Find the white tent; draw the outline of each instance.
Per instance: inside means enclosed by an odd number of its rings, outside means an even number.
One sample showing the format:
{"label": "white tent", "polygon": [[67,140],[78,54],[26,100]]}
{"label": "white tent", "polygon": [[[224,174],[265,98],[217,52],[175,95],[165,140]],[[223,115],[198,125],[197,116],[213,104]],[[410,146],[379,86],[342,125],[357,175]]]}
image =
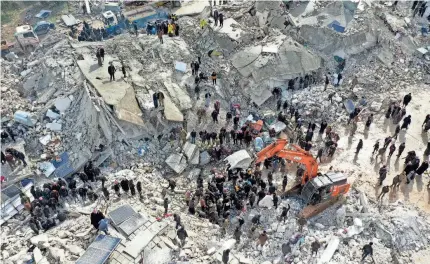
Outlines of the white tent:
{"label": "white tent", "polygon": [[226,161],[230,164],[231,168],[232,169],[236,168],[240,168],[244,169],[248,168],[252,161],[252,159],[251,157],[246,150],[240,150],[227,157],[226,157],[224,161]]}

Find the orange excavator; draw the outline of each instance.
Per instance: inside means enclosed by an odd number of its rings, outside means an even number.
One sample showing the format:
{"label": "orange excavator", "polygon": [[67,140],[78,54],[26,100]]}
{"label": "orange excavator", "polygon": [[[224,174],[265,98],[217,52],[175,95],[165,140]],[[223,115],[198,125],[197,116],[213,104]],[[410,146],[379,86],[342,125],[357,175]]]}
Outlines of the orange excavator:
{"label": "orange excavator", "polygon": [[350,184],[348,184],[346,176],[341,173],[335,172],[328,172],[324,174],[318,173],[318,164],[315,158],[307,151],[303,150],[300,146],[293,144],[288,145],[288,139],[279,139],[262,150],[257,155],[256,163],[260,163],[267,159],[275,156],[281,158],[302,164],[306,168],[299,184],[295,185],[292,189],[286,191],[282,196],[298,196],[304,201],[307,206],[300,212],[299,216],[301,217],[308,218],[318,214],[338,201],[340,197],[348,192],[350,188]]}

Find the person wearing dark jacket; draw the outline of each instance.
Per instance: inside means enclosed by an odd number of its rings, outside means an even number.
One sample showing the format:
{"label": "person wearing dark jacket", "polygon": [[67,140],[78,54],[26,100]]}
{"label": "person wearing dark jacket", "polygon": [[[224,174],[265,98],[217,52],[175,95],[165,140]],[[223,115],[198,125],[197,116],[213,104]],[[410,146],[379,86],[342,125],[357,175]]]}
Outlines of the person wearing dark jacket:
{"label": "person wearing dark jacket", "polygon": [[373,244],[371,241],[370,243],[365,245],[362,249],[363,253],[361,261],[362,262],[364,261],[366,257],[370,255],[373,260],[373,250],[372,246]]}
{"label": "person wearing dark jacket", "polygon": [[102,47],[99,49],[100,55],[102,62],[104,62],[104,59],[105,51],[103,47]]}
{"label": "person wearing dark jacket", "polygon": [[131,194],[133,197],[136,193],[135,186],[133,182],[134,181],[130,179],[129,182],[128,182]]}
{"label": "person wearing dark jacket", "polygon": [[114,184],[112,188],[113,188],[115,192],[118,197],[121,195],[120,190],[120,185],[116,179],[114,183]]}
{"label": "person wearing dark jacket", "polygon": [[412,98],[411,93],[410,93],[406,95],[405,95],[403,99],[403,104],[405,108],[407,105],[408,105]]}
{"label": "person wearing dark jacket", "polygon": [[219,14],[219,19],[220,27],[223,27],[223,24],[224,18],[222,13]]}
{"label": "person wearing dark jacket", "polygon": [[227,249],[223,251],[222,260],[223,264],[228,264],[229,260],[229,257],[230,249]]}
{"label": "person wearing dark jacket", "polygon": [[94,227],[94,228],[98,230],[100,220],[104,219],[105,217],[103,213],[100,210],[94,209],[90,216],[91,223]]}
{"label": "person wearing dark jacket", "polygon": [[109,201],[109,196],[110,196],[109,192],[107,188],[102,188],[102,190],[103,194],[107,201],[108,199]]}
{"label": "person wearing dark jacket", "polygon": [[62,186],[59,191],[60,196],[64,199],[68,196],[68,191],[65,186]]}
{"label": "person wearing dark jacket", "polygon": [[363,143],[362,139],[360,139],[358,144],[356,148],[356,153],[358,156],[359,151],[363,148]]}
{"label": "person wearing dark jacket", "polygon": [[405,142],[404,142],[402,143],[401,143],[398,149],[398,153],[396,157],[399,158],[404,150],[405,148]]}
{"label": "person wearing dark jacket", "polygon": [[163,203],[164,207],[165,211],[164,210],[164,215],[167,215],[168,210],[168,206],[169,202],[168,204],[168,198],[165,198],[164,201],[164,205]]}
{"label": "person wearing dark jacket", "polygon": [[142,197],[142,185],[140,181],[138,181],[136,186],[137,192],[138,192],[140,197]]}
{"label": "person wearing dark jacket", "polygon": [[188,237],[188,235],[186,231],[182,225],[181,225],[177,231],[177,235],[179,239],[181,242],[181,246],[184,246],[186,238]]}
{"label": "person wearing dark jacket", "polygon": [[406,129],[406,131],[411,123],[411,115],[409,115],[403,119],[403,123],[401,127],[401,129]]}
{"label": "person wearing dark jacket", "polygon": [[113,81],[111,80],[115,81],[115,74],[116,70],[112,63],[111,62],[108,68],[108,72],[110,76],[110,81]]}
{"label": "person wearing dark jacket", "polygon": [[128,193],[129,189],[129,187],[128,180],[124,179],[123,179],[120,184],[121,184],[121,188],[122,188],[124,192]]}
{"label": "person wearing dark jacket", "polygon": [[25,155],[21,152],[13,148],[6,148],[5,152],[8,154],[12,155],[15,159],[20,160],[23,164],[25,168],[27,166],[27,162],[25,160]]}

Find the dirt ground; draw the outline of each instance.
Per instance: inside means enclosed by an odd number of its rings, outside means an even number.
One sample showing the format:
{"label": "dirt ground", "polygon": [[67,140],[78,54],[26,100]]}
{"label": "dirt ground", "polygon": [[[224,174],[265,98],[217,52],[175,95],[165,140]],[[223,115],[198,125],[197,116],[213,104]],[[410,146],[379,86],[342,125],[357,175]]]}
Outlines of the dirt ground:
{"label": "dirt ground", "polygon": [[15,28],[20,25],[26,24],[33,25],[40,21],[44,21],[43,20],[35,17],[36,14],[40,12],[40,10],[48,10],[52,11],[51,15],[44,20],[56,24],[57,19],[60,19],[61,15],[68,13],[68,3],[64,1],[51,1],[53,2],[43,1],[38,2],[32,1],[25,1],[21,2],[17,1],[17,7],[12,9],[6,10],[2,8],[1,15],[6,18],[2,18],[1,35],[1,40],[6,40],[10,42],[14,41]]}
{"label": "dirt ground", "polygon": [[[388,171],[388,175],[382,185],[391,185],[393,177],[402,172],[404,168],[404,158],[407,152],[414,150],[423,162],[423,153],[428,141],[428,133],[422,133],[421,126],[427,114],[430,114],[430,106],[428,100],[430,97],[430,90],[423,87],[408,87],[403,94],[399,95],[401,100],[408,90],[412,93],[412,100],[408,106],[406,115],[410,114],[412,118],[412,122],[408,130],[401,131],[396,142],[396,151],[390,159],[384,158],[381,163],[380,157],[375,161],[376,154],[372,156],[373,146],[378,139],[382,147],[385,137],[394,135],[395,127],[392,123],[392,119],[386,120],[384,112],[376,116],[374,122],[371,126],[368,133],[364,133],[364,122],[359,123],[356,134],[352,138],[347,136],[349,132],[349,127],[345,127],[345,131],[338,131],[342,133],[337,152],[333,161],[325,165],[321,166],[323,171],[328,170],[328,166],[333,166],[337,170],[345,171],[349,177],[349,182],[359,189],[364,191],[370,199],[376,199],[380,192],[382,186],[378,186],[378,172],[381,166],[387,163]],[[398,189],[391,189],[388,199],[383,200],[383,204],[392,203],[398,200],[417,206],[426,213],[430,213],[430,189],[426,188],[430,178],[425,175],[416,177],[414,181],[407,185],[405,177],[402,178],[402,183]],[[397,150],[401,142],[406,142],[406,147],[401,157],[396,160]],[[357,156],[354,155],[359,139],[363,139],[364,147]],[[385,156],[388,157],[388,149]]]}

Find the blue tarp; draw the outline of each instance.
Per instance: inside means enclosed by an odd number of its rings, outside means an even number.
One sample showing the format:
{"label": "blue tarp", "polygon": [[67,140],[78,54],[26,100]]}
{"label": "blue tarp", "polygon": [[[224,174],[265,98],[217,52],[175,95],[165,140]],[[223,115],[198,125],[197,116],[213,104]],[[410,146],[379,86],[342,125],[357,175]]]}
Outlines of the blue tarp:
{"label": "blue tarp", "polygon": [[62,178],[74,172],[75,170],[72,166],[67,152],[65,152],[60,155],[61,159],[62,160],[58,162],[55,160],[51,161],[51,162],[56,169],[53,174],[55,178],[56,177]]}
{"label": "blue tarp", "polygon": [[24,179],[22,180],[21,181],[21,186],[24,187],[28,185],[29,183],[33,183],[34,185],[34,179]]}
{"label": "blue tarp", "polygon": [[328,23],[328,27],[333,29],[338,32],[343,33],[345,31],[345,27],[344,27],[339,24],[341,23],[336,20],[335,20],[329,24]]}

